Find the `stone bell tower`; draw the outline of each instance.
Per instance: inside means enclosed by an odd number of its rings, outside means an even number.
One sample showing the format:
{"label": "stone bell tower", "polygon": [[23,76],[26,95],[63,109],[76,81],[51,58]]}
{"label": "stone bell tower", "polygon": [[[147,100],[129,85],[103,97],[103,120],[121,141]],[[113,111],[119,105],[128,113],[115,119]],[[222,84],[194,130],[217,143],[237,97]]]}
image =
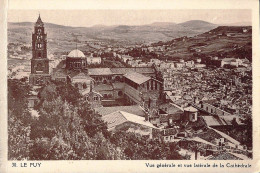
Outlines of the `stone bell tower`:
{"label": "stone bell tower", "polygon": [[49,66],[49,60],[47,57],[47,35],[44,31],[44,24],[41,19],[39,14],[39,16],[37,21],[35,24],[34,28],[34,32],[32,35],[32,50],[31,69],[31,73],[29,79],[29,83],[32,85],[43,85],[49,82],[50,81]]}

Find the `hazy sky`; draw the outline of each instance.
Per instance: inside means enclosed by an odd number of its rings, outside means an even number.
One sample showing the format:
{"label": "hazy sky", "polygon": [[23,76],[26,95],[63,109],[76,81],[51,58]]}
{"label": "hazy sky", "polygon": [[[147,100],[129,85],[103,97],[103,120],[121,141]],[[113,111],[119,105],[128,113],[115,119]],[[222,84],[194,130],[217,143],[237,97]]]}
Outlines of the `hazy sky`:
{"label": "hazy sky", "polygon": [[231,9],[211,10],[206,9],[194,10],[188,10],[190,9],[180,10],[176,9],[172,10],[130,10],[124,9],[126,10],[8,10],[8,22],[35,22],[40,12],[43,22],[47,22],[52,23],[70,26],[91,26],[99,24],[106,25],[116,25],[120,24],[125,25],[138,25],[149,24],[155,22],[173,22],[177,23],[184,22],[190,20],[202,20],[217,24],[235,23],[244,22],[251,22],[251,10],[239,9],[229,10]]}

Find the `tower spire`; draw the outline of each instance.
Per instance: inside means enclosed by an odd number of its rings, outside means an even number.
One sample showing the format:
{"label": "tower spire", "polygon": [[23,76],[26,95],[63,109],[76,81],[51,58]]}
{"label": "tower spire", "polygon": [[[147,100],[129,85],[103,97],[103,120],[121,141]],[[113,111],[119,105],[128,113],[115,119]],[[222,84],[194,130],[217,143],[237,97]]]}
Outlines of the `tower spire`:
{"label": "tower spire", "polygon": [[41,24],[43,24],[42,19],[41,21],[40,12],[36,23]]}
{"label": "tower spire", "polygon": [[47,84],[50,79],[49,68],[49,61],[47,57],[47,35],[44,31],[44,25],[39,14],[37,21],[35,24],[34,28],[34,32],[32,35],[32,50],[31,69],[31,73],[29,79],[30,84],[35,85],[40,85]]}

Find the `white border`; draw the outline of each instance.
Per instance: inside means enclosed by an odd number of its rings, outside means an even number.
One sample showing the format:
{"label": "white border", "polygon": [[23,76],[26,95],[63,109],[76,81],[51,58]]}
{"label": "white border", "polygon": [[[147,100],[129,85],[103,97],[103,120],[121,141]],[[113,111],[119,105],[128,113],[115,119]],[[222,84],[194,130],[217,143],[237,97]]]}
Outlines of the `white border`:
{"label": "white border", "polygon": [[[1,137],[0,139],[2,152],[1,155],[4,159],[5,162],[1,164],[0,172],[23,172],[27,173],[32,172],[203,172],[260,172],[260,166],[259,160],[260,156],[259,145],[260,129],[259,125],[260,119],[260,106],[259,102],[260,94],[260,77],[259,73],[260,69],[259,38],[259,4],[258,0],[134,0],[130,1],[122,0],[71,0],[11,0],[7,3],[7,0],[0,0],[0,24],[1,22],[0,32],[2,40],[0,41],[1,61],[1,66],[0,70],[1,78],[0,77],[1,83],[0,87],[1,91],[0,104],[1,104],[0,115],[1,129],[0,127]],[[40,169],[25,168],[15,169],[11,168],[11,161],[6,162],[7,154],[7,104],[6,97],[7,93],[6,80],[7,65],[6,60],[7,55],[6,51],[7,39],[6,20],[8,7],[10,9],[252,9],[253,33],[253,127],[254,136],[253,140],[254,160],[248,161],[197,161],[196,163],[234,163],[249,163],[253,165],[252,169],[232,168],[228,169],[214,168],[183,168],[179,169],[175,168],[162,168],[158,169],[152,168],[146,168],[145,163],[190,163],[192,164],[196,161],[114,161],[42,161],[42,168]]]}

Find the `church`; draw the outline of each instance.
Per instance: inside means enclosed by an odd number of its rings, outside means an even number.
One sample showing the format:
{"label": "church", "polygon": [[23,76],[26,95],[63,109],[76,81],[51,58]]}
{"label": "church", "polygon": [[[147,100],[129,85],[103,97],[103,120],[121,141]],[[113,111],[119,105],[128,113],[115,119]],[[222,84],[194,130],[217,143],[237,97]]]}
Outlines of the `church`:
{"label": "church", "polygon": [[82,51],[77,48],[73,50],[67,55],[65,60],[62,60],[58,66],[52,70],[51,75],[49,72],[49,61],[47,57],[47,35],[44,30],[44,24],[39,16],[34,28],[34,32],[32,35],[32,48],[31,71],[29,81],[32,86],[39,86],[47,84],[51,80],[63,82],[70,82],[75,87],[79,89],[85,100],[89,101],[93,107],[108,106],[121,106],[127,104],[133,105],[137,104],[147,109],[151,107],[156,108],[157,102],[159,102],[163,89],[163,82],[157,79],[157,73],[155,68],[151,67],[118,68],[90,68],[89,64],[100,64],[102,60],[100,57],[86,57]]}

